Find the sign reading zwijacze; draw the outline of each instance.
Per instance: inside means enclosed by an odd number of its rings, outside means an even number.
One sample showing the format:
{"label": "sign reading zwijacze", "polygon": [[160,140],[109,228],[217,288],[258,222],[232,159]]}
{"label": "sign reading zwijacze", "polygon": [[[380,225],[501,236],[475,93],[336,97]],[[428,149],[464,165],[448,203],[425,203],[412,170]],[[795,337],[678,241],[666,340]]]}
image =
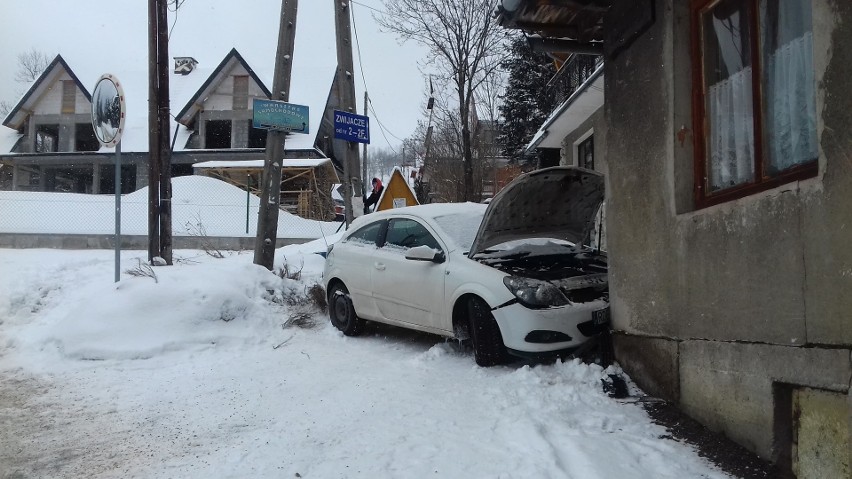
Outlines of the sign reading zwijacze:
{"label": "sign reading zwijacze", "polygon": [[369,127],[369,117],[342,111],[334,110],[334,138],[349,141],[370,144]]}
{"label": "sign reading zwijacze", "polygon": [[253,109],[253,127],[259,129],[263,129],[305,134],[309,134],[309,107],[307,106],[289,103],[281,101],[277,101],[254,98],[252,107]]}

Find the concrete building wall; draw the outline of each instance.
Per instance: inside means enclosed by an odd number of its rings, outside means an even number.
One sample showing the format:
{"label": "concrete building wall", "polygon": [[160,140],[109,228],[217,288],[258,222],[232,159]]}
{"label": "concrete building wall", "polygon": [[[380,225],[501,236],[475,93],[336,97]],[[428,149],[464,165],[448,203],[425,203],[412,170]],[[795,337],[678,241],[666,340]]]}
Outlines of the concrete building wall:
{"label": "concrete building wall", "polygon": [[[852,242],[852,89],[848,87],[852,72],[852,3],[842,0],[814,0],[814,46],[820,152],[818,176],[708,208],[696,209],[693,201],[692,88],[688,0],[660,0],[656,4],[656,22],[626,50],[606,63],[606,134],[608,231],[611,300],[618,358],[640,385],[676,401],[689,413],[767,458],[782,459],[790,441],[777,441],[793,416],[777,386],[808,387],[849,395],[852,368]],[[677,385],[670,378],[673,369],[677,371]]]}
{"label": "concrete building wall", "polygon": [[606,159],[606,132],[607,126],[603,107],[601,107],[572,132],[567,135],[562,141],[562,147],[560,153],[560,165],[578,166],[577,159],[577,144],[581,141],[586,139],[590,133],[593,135],[594,149],[594,162],[595,170],[607,175],[608,171],[608,167]]}

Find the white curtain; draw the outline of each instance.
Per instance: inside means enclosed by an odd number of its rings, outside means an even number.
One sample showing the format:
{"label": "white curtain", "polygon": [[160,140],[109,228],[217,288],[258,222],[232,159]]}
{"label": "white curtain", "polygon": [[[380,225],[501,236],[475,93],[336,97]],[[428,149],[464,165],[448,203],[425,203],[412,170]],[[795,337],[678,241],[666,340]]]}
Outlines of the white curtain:
{"label": "white curtain", "polygon": [[818,157],[818,147],[816,133],[815,85],[813,59],[813,36],[810,31],[801,36],[790,41],[768,55],[764,72],[765,104],[766,110],[764,125],[769,172],[777,172],[798,164],[813,160]]}
{"label": "white curtain", "polygon": [[752,67],[746,67],[723,80],[709,87],[707,97],[707,107],[710,126],[710,132],[708,140],[708,168],[710,176],[710,190],[715,191],[751,181],[754,176],[754,131],[752,89]]}

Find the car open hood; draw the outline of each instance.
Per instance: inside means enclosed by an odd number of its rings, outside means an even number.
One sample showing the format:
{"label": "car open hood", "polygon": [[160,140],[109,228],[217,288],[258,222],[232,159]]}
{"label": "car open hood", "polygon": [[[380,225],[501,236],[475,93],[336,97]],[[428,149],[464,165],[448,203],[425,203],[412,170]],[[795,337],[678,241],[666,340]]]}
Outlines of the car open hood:
{"label": "car open hood", "polygon": [[469,255],[472,256],[495,245],[510,241],[534,238],[558,238],[577,244],[583,241],[593,226],[594,217],[604,198],[604,178],[600,173],[576,167],[554,167],[534,171],[518,177],[497,194],[490,203],[485,213]]}

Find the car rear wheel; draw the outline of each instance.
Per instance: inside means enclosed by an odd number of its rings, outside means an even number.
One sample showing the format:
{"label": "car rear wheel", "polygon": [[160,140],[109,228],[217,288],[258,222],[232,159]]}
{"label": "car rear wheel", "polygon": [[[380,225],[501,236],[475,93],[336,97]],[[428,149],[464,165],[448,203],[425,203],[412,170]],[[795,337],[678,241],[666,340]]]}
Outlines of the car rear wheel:
{"label": "car rear wheel", "polygon": [[328,295],[329,311],[330,320],[333,325],[347,336],[357,336],[361,331],[364,321],[357,317],[347,288],[341,283],[337,283],[331,287]]}
{"label": "car rear wheel", "polygon": [[488,305],[481,298],[472,298],[468,303],[468,313],[470,336],[473,345],[475,360],[479,366],[488,367],[503,363],[506,359],[506,351],[498,324],[491,313]]}

